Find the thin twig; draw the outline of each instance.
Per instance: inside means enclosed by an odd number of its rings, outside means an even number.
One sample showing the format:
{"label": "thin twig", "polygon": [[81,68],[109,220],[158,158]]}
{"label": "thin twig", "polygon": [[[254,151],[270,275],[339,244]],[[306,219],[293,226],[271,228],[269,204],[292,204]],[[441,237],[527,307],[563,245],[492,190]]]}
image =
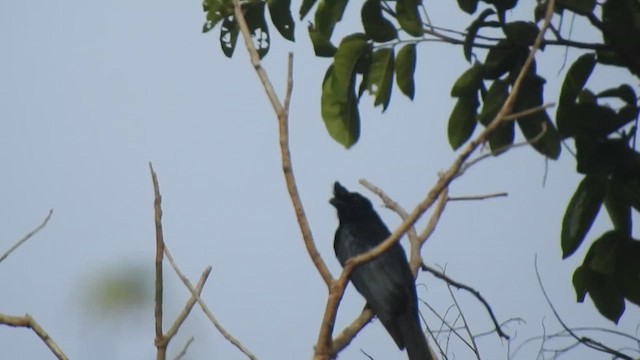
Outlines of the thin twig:
{"label": "thin twig", "polygon": [[280,144],[283,171],[287,187],[301,232],[306,249],[312,261],[328,287],[332,285],[334,279],[316,247],[308,220],[303,207],[297,187],[293,170],[289,146],[288,131],[288,108],[293,87],[293,55],[289,53],[287,88],[287,93],[284,102],[285,106],[282,105],[268,76],[261,64],[259,55],[253,43],[251,34],[245,19],[239,0],[233,0],[234,4],[235,16],[244,39],[245,45],[250,56],[250,60],[264,88],[278,119]]}
{"label": "thin twig", "polygon": [[186,354],[189,347],[193,342],[194,340],[194,336],[190,337],[186,344],[184,346],[180,353],[177,354],[174,360],[179,360],[183,358]]}
{"label": "thin twig", "polygon": [[13,316],[0,314],[0,324],[3,324],[14,327],[23,327],[31,329],[36,333],[56,357],[60,360],[67,360],[69,359],[57,344],[50,336],[36,321],[31,315],[27,314],[23,316]]}
{"label": "thin twig", "polygon": [[613,355],[617,358],[628,360],[633,360],[633,358],[588,337],[580,337],[571,329],[566,325],[553,305],[543,285],[537,264],[537,255],[534,260],[536,275],[539,285],[544,296],[556,319],[565,331],[578,342],[592,349],[605,353]]}
{"label": "thin twig", "polygon": [[46,226],[51,217],[53,213],[53,209],[51,209],[46,217],[42,223],[18,241],[0,257],[0,263],[4,260],[15,250],[32,237]]}
{"label": "thin twig", "polygon": [[165,249],[165,254],[170,264],[181,280],[195,298],[205,314],[224,338],[237,348],[251,360],[255,360],[257,359],[248,348],[247,348],[238,340],[227,331],[215,317],[189,280],[177,266],[171,254],[168,249]]}
{"label": "thin twig", "polygon": [[491,307],[484,297],[480,293],[479,291],[469,286],[452,279],[442,272],[427,265],[423,263],[422,269],[430,273],[436,277],[444,281],[448,284],[457,288],[465,290],[469,292],[479,300],[483,304],[487,311],[495,327],[497,335],[502,338],[508,340],[511,338],[503,332],[498,321],[497,320]]}
{"label": "thin twig", "polygon": [[483,200],[500,197],[507,197],[509,193],[503,192],[499,192],[501,193],[487,194],[485,195],[469,196],[449,197],[448,201],[470,201]]}
{"label": "thin twig", "polygon": [[530,115],[534,114],[538,112],[543,111],[547,109],[555,106],[555,103],[547,103],[531,108],[527,109],[505,116],[503,121],[509,121],[513,120]]}
{"label": "thin twig", "polygon": [[479,350],[478,349],[477,344],[469,326],[464,315],[464,313],[460,307],[458,302],[451,288],[451,286],[447,286],[447,288],[453,301],[455,306],[458,311],[463,324],[463,328],[467,333],[469,337],[470,344],[469,346],[472,351],[475,355],[478,360],[480,360]]}
{"label": "thin twig", "polygon": [[161,198],[157,176],[150,161],[149,166],[153,184],[154,192],[154,213],[156,240],[155,273],[155,305],[154,309],[155,327],[155,343],[157,350],[157,360],[166,360],[167,345],[164,341],[162,326],[163,326],[163,272],[162,265],[165,246],[163,236]]}
{"label": "thin twig", "polygon": [[[197,296],[200,296],[201,293],[209,275],[212,269],[211,266],[207,266],[203,272],[195,288],[197,295],[192,295],[190,299],[188,300],[180,314],[177,317],[173,324],[169,329],[164,336],[165,341],[168,343],[175,335],[183,323],[186,319],[193,307],[197,301]],[[168,252],[167,246],[165,247],[165,256]]]}

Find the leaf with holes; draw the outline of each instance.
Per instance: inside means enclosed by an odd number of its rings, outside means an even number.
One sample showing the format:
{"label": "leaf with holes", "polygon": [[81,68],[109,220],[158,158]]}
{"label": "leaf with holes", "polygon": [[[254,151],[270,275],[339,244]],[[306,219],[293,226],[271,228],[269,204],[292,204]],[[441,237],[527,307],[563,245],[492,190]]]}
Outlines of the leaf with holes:
{"label": "leaf with holes", "polygon": [[221,26],[220,35],[220,44],[223,52],[228,58],[232,58],[235,48],[239,32],[239,28],[234,16],[225,17]]}
{"label": "leaf with holes", "polygon": [[286,39],[291,41],[295,41],[295,23],[292,17],[290,8],[291,4],[291,0],[269,0],[268,3],[269,11],[272,22],[280,34]]}

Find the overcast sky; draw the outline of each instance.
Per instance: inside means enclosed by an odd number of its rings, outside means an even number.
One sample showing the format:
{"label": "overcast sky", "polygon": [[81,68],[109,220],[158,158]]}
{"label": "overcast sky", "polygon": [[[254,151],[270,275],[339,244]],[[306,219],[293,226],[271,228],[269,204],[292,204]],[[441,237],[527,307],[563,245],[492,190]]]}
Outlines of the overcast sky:
{"label": "overcast sky", "polygon": [[[152,161],[158,174],[163,198],[165,239],[180,266],[194,283],[208,264],[214,268],[202,295],[223,324],[261,359],[310,359],[325,303],[326,290],[305,251],[281,173],[276,119],[242,47],[230,61],[220,52],[217,30],[201,35],[204,18],[200,1],[3,1],[0,2],[0,163],[2,167],[0,253],[42,221],[51,207],[55,214],[46,228],[0,264],[0,312],[13,315],[32,314],[72,359],[154,359],[152,306],[102,313],[94,294],[104,278],[139,275],[151,283],[155,248],[151,183],[147,162]],[[427,263],[446,267],[448,275],[479,290],[491,304],[500,321],[518,317],[527,323],[511,323],[505,331],[514,337],[510,344],[490,335],[479,340],[480,351],[488,359],[503,358],[530,337],[560,330],[538,286],[533,263],[537,253],[541,278],[557,309],[569,325],[614,327],[597,313],[590,301],[576,305],[570,276],[582,261],[587,245],[566,261],[561,260],[559,237],[562,214],[581,177],[575,173],[575,161],[566,150],[559,161],[547,162],[528,147],[479,164],[451,187],[451,196],[509,192],[509,197],[477,202],[450,203],[434,235],[422,250]],[[378,185],[410,211],[455,157],[446,140],[446,124],[453,102],[448,93],[453,80],[467,67],[459,47],[428,42],[419,46],[415,102],[410,102],[395,88],[390,108],[382,116],[368,96],[361,101],[362,135],[359,144],[347,151],[328,137],[320,116],[320,84],[329,61],[313,57],[304,21],[297,24],[295,45],[282,39],[272,27],[273,44],[264,64],[279,92],[284,92],[287,51],[295,52],[295,84],[290,121],[292,154],[299,187],[319,249],[335,275],[341,270],[333,254],[333,235],[338,221],[328,201],[335,180],[370,197],[390,228],[400,221],[356,182],[363,177]],[[243,355],[225,341],[196,308],[170,348],[170,355],[176,354],[190,336],[196,337],[187,359],[244,359]],[[339,358],[366,359],[360,348],[376,359],[406,359],[379,323],[373,322]],[[0,326],[0,348],[4,359],[51,359],[51,353],[32,332]],[[456,316],[448,290],[425,272],[418,278],[420,296],[451,322]],[[564,49],[547,48],[537,70],[549,81],[544,100],[553,102],[564,75],[562,68]],[[492,329],[485,310],[468,294],[454,290],[473,332]],[[471,17],[454,18],[451,5],[437,0],[429,4],[429,16],[435,24],[464,30]],[[167,266],[167,325],[190,295]],[[337,332],[362,310],[363,299],[350,287],[340,308]],[[626,80],[637,86],[637,79],[618,71],[608,71],[587,85],[598,91]],[[630,304],[617,329],[634,334],[640,312]],[[611,226],[604,210],[587,238],[593,240]],[[460,360],[473,356],[459,341],[451,340],[449,354]],[[525,346],[516,359],[534,359],[541,345],[537,341]],[[593,352],[575,350],[567,358],[608,358]],[[355,20],[340,26],[336,38],[359,28]],[[572,36],[577,39],[589,39],[578,18]],[[422,309],[433,329],[442,325],[426,307]],[[616,347],[632,345],[591,333]],[[568,64],[581,53],[569,51]]]}

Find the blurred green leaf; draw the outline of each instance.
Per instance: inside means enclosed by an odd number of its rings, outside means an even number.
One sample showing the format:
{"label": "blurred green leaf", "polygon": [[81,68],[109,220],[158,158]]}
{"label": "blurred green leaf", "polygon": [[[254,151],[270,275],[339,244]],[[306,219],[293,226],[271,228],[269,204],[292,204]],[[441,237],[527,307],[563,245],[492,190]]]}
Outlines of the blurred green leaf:
{"label": "blurred green leaf", "polygon": [[619,232],[610,230],[594,241],[589,250],[587,257],[588,261],[585,261],[586,265],[593,271],[610,276],[615,276],[616,265],[618,253],[621,243],[626,240],[626,236]]}
{"label": "blurred green leaf", "polygon": [[580,117],[575,115],[576,99],[584,87],[595,66],[596,62],[594,54],[584,54],[572,64],[565,77],[562,87],[556,114],[556,121],[560,135],[564,138],[565,137],[573,136],[581,131],[582,123]]}
{"label": "blurred green leaf", "polygon": [[476,63],[470,68],[463,73],[455,82],[451,90],[451,96],[456,97],[477,93],[480,88],[482,81],[482,66]]}
{"label": "blurred green leaf", "polygon": [[484,65],[483,67],[485,79],[497,79],[509,71],[519,71],[519,66],[528,54],[528,48],[524,46],[515,43],[509,40],[501,40],[490,49],[485,59]]}
{"label": "blurred green leaf", "polygon": [[571,11],[577,14],[582,15],[587,15],[592,13],[595,8],[596,0],[558,0],[557,5],[563,8]]}
{"label": "blurred green leaf", "polygon": [[334,56],[333,83],[333,90],[336,96],[346,98],[353,85],[356,65],[361,57],[367,52],[372,50],[367,42],[366,35],[359,33],[354,33],[343,38]]}
{"label": "blurred green leaf", "polygon": [[396,0],[396,9],[397,19],[402,29],[409,34],[415,37],[421,36],[423,32],[422,25],[422,20],[421,20],[418,8],[420,4],[420,0]]}
{"label": "blurred green leaf", "polygon": [[606,318],[616,323],[624,312],[625,308],[624,298],[617,287],[615,279],[611,276],[609,276],[596,272],[591,272],[591,276],[589,282],[589,294],[599,312]]}
{"label": "blurred green leaf", "polygon": [[314,19],[314,28],[325,36],[329,40],[330,40],[337,22],[341,21],[348,0],[321,0],[317,7]]}
{"label": "blurred green leaf", "polygon": [[472,135],[477,123],[476,119],[477,113],[477,109],[479,105],[477,92],[461,95],[458,99],[450,116],[448,122],[448,137],[451,147],[455,150],[465,143]]}
{"label": "blurred green leaf", "polygon": [[414,75],[416,64],[416,45],[412,43],[413,44],[408,44],[402,47],[398,53],[396,59],[396,68],[395,66],[397,84],[401,91],[408,97],[413,100],[415,92]]}
{"label": "blurred green leaf", "polygon": [[324,34],[318,31],[311,25],[309,25],[308,30],[310,37],[311,41],[313,45],[316,56],[321,57],[332,57],[336,54],[337,49]]}
{"label": "blurred green leaf", "polygon": [[357,99],[354,88],[355,79],[354,75],[347,91],[346,97],[344,94],[339,95],[335,93],[334,79],[334,64],[327,69],[322,87],[321,104],[321,114],[327,130],[332,138],[347,148],[349,148],[357,142],[360,134],[360,119],[357,104]]}
{"label": "blurred green leaf", "polygon": [[495,117],[506,100],[509,93],[509,82],[505,80],[497,80],[493,81],[483,102],[483,106],[478,118],[481,123],[485,126],[488,126]]}
{"label": "blurred green leaf", "polygon": [[604,197],[606,183],[602,177],[595,175],[587,175],[583,179],[571,199],[565,212],[562,225],[561,236],[561,245],[563,253],[563,259],[573,254],[581,244],[590,228],[598,213]]}
{"label": "blurred green leaf", "polygon": [[393,82],[394,66],[394,52],[392,48],[382,48],[373,52],[373,57],[368,78],[370,92],[375,95],[374,107],[383,104],[383,111],[386,110],[390,100]]}
{"label": "blurred green leaf", "polygon": [[[556,159],[560,156],[561,150],[561,140],[559,135],[547,113],[546,110],[541,110],[517,119],[518,125],[526,139],[531,142],[531,145],[535,150],[551,159]],[[519,112],[537,107],[543,105],[543,92],[545,81],[542,77],[535,75],[524,78],[521,89],[515,102],[513,112]],[[537,141],[532,141],[542,135]]]}
{"label": "blurred green leaf", "polygon": [[473,14],[476,10],[477,8],[478,0],[458,0],[458,5],[460,9],[469,14]]}
{"label": "blurred green leaf", "polygon": [[631,86],[627,84],[623,84],[615,88],[607,89],[597,94],[597,98],[610,97],[616,97],[622,100],[628,104],[628,105],[637,106],[637,102],[638,100],[637,96],[635,92]]}
{"label": "blurred green leaf", "polygon": [[[465,37],[463,45],[463,52],[465,57],[467,61],[471,61],[471,56],[475,39],[480,28],[484,26],[486,18],[491,15],[496,13],[493,9],[485,9],[470,25],[467,30],[467,34]],[[476,3],[477,6],[477,0]]]}
{"label": "blurred green leaf", "polygon": [[621,244],[621,249],[619,252],[617,262],[617,274],[618,286],[626,299],[637,305],[640,305],[640,242],[629,238],[629,239]]}
{"label": "blurred green leaf", "polygon": [[539,32],[539,30],[536,24],[531,22],[521,21],[516,21],[505,24],[503,28],[505,34],[509,40],[516,44],[527,46],[529,46],[533,44]]}
{"label": "blurred green leaf", "polygon": [[392,22],[385,18],[382,13],[381,0],[366,0],[361,11],[361,19],[366,35],[375,42],[385,42],[393,40],[397,38],[398,34],[396,29]]}
{"label": "blurred green leaf", "polygon": [[291,0],[269,0],[268,3],[269,11],[272,22],[281,35],[286,39],[291,41],[295,41],[295,23],[292,16],[290,8],[291,4]]}
{"label": "blurred green leaf", "polygon": [[574,288],[576,292],[577,301],[582,303],[584,300],[588,290],[589,283],[590,271],[587,267],[583,266],[579,266],[574,272],[572,280]]}
{"label": "blurred green leaf", "polygon": [[607,184],[604,200],[605,207],[613,224],[615,229],[629,236],[631,235],[632,228],[631,207],[628,199],[625,195],[624,188],[614,179],[610,179]]}
{"label": "blurred green leaf", "polygon": [[299,11],[300,19],[301,20],[305,17],[318,0],[303,0]]}

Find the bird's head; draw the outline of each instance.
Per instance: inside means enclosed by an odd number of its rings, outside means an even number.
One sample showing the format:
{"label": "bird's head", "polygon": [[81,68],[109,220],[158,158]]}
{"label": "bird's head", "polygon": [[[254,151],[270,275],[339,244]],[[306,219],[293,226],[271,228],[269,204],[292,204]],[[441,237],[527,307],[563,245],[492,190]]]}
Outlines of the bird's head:
{"label": "bird's head", "polygon": [[334,196],[329,202],[337,209],[338,217],[341,221],[346,220],[356,220],[368,218],[373,212],[375,215],[372,204],[367,198],[356,192],[350,192],[337,181],[334,184],[334,188],[333,192]]}

